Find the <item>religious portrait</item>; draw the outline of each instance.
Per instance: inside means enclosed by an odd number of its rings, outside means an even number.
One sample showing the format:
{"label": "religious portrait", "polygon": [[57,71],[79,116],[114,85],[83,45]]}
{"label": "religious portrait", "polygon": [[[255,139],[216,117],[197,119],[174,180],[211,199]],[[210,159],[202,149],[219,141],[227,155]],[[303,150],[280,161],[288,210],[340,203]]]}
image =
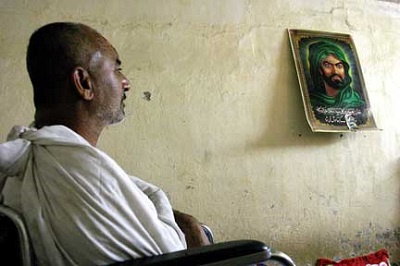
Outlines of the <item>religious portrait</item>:
{"label": "religious portrait", "polygon": [[376,129],[375,123],[372,113],[359,62],[354,43],[350,35],[345,34],[289,29],[289,37],[293,54],[301,91],[307,119],[313,131],[329,132],[342,131],[355,131],[365,129]]}

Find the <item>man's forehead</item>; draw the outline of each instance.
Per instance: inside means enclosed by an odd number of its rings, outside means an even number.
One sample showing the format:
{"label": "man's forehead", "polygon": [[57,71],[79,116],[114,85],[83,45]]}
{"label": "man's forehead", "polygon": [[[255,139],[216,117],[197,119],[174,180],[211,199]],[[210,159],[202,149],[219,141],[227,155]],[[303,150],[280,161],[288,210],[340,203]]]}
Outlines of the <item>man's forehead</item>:
{"label": "man's forehead", "polygon": [[111,45],[112,51],[113,49],[113,55],[115,56],[113,56],[115,59],[116,63],[120,65],[121,63],[121,59],[120,61],[119,55],[117,51],[114,46]]}
{"label": "man's forehead", "polygon": [[91,47],[90,66],[93,67],[97,65],[100,61],[101,60],[103,60],[107,58],[114,62],[118,64],[120,64],[119,56],[117,51],[113,45],[102,35],[96,31],[90,28],[88,28],[88,33],[90,37]]}
{"label": "man's forehead", "polygon": [[111,50],[97,49],[98,50],[94,51],[91,57],[90,62],[90,68],[93,68],[102,64],[105,62],[114,63],[118,65],[122,64],[118,56],[118,55],[115,50]]}
{"label": "man's forehead", "polygon": [[94,29],[92,32],[93,36],[91,41],[97,44],[98,45],[94,45],[98,48],[97,49],[103,50],[103,52],[108,53],[113,56],[118,57],[118,53],[114,46],[102,35],[96,31]]}
{"label": "man's forehead", "polygon": [[324,62],[336,63],[341,62],[343,61],[339,59],[336,55],[332,54],[329,55],[321,61]]}

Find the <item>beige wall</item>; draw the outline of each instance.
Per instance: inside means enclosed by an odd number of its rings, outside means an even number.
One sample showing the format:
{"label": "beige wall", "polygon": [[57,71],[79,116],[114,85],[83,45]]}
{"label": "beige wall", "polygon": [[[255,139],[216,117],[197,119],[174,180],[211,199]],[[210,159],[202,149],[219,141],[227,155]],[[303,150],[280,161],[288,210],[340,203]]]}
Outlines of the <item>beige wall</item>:
{"label": "beige wall", "polygon": [[[125,72],[134,85],[127,98],[127,118],[125,122],[105,130],[99,146],[117,160],[128,172],[158,185],[167,192],[176,208],[194,215],[212,227],[218,241],[249,238],[261,240],[289,254],[301,265],[312,264],[319,257],[348,257],[387,248],[395,261],[400,259],[400,166],[399,162],[400,120],[400,4],[369,0],[362,1],[348,0],[327,1],[313,0],[214,0],[192,1],[186,0],[50,1],[0,0],[0,110],[2,114],[0,136],[2,141],[13,124],[28,124],[33,118],[32,92],[24,63],[26,44],[32,31],[45,23],[63,20],[84,22],[99,30],[114,44],[120,54]],[[348,33],[352,35],[357,48],[373,112],[378,126],[384,130],[353,133],[311,133],[305,117],[287,34],[287,27]],[[151,92],[150,101],[144,99],[144,92]]]}

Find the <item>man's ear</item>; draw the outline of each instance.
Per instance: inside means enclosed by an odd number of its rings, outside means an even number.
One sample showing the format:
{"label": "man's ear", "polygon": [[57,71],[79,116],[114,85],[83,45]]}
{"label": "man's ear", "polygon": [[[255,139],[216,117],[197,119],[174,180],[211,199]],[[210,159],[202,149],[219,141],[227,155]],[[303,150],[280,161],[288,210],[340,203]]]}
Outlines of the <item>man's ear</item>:
{"label": "man's ear", "polygon": [[81,97],[85,100],[89,101],[93,99],[94,98],[94,94],[92,85],[89,74],[87,70],[81,67],[76,67],[73,72],[72,76],[75,87],[76,90]]}

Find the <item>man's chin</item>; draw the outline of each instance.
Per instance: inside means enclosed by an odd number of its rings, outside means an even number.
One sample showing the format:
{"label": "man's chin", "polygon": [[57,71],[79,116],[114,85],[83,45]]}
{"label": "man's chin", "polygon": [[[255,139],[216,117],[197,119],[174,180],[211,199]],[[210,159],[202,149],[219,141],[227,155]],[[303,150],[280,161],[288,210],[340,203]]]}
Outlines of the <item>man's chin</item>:
{"label": "man's chin", "polygon": [[121,123],[125,120],[125,116],[124,118],[116,120],[114,120],[109,124],[111,125],[115,125]]}
{"label": "man's chin", "polygon": [[125,119],[125,114],[121,115],[121,116],[114,119],[112,121],[110,124],[118,124],[124,121]]}
{"label": "man's chin", "polygon": [[345,86],[345,85],[342,81],[338,82],[340,81],[337,82],[331,81],[328,84],[328,85],[337,90],[340,90],[344,88]]}
{"label": "man's chin", "polygon": [[110,124],[116,124],[120,123],[124,121],[126,116],[124,110],[121,110],[117,116],[116,114],[112,120],[111,120]]}

